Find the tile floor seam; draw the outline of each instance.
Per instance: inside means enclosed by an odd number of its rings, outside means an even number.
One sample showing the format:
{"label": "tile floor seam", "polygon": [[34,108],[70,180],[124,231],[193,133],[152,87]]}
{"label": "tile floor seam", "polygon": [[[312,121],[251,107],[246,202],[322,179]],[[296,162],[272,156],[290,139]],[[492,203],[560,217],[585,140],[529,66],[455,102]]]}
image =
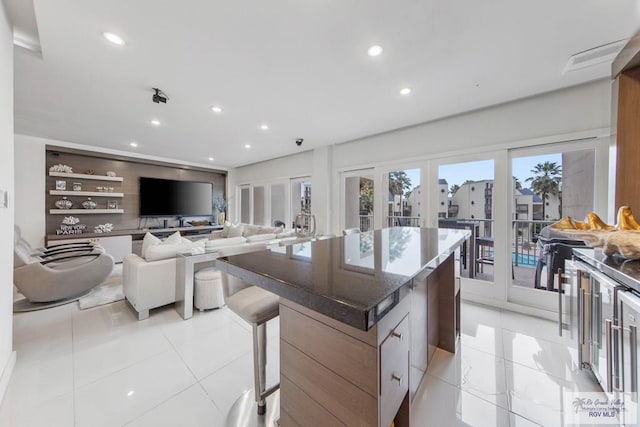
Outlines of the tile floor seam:
{"label": "tile floor seam", "polygon": [[[509,403],[509,389],[504,392],[490,393],[481,391],[474,388],[473,390],[477,392],[477,394],[472,392],[468,389],[464,389],[461,385],[454,384],[442,378],[436,376],[426,371],[425,375],[429,375],[431,377],[441,381],[447,384],[471,395],[477,398],[482,400],[487,403],[502,409],[509,411],[511,410]],[[503,395],[507,396],[507,409],[483,397],[484,396],[498,396]]]}
{"label": "tile floor seam", "polygon": [[156,405],[148,409],[138,416],[130,420],[124,422],[121,426],[124,427],[136,421],[144,416],[148,413],[155,409],[184,392],[196,384],[198,384],[197,380],[193,383],[180,390],[174,394],[161,401]]}
{"label": "tile floor seam", "polygon": [[519,362],[510,360],[506,360],[506,362],[512,363],[521,367],[522,367],[533,370],[546,375],[551,378],[554,379],[562,381],[568,384],[575,384],[575,381],[569,380],[565,379],[567,378],[560,377],[551,373],[550,373],[543,369],[539,368],[533,368],[530,366],[523,364]]}
{"label": "tile floor seam", "polygon": [[129,369],[143,362],[145,362],[153,358],[158,357],[165,354],[175,350],[171,348],[160,352],[146,357],[124,367],[120,368],[102,376],[84,384],[77,387],[74,386],[74,390],[81,389],[93,384],[106,378],[110,376],[121,372],[127,369]]}

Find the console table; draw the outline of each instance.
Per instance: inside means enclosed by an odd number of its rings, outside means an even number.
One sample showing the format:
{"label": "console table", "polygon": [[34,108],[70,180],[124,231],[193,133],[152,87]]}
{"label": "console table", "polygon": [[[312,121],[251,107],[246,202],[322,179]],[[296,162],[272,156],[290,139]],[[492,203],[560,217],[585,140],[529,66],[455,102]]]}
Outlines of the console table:
{"label": "console table", "polygon": [[280,295],[280,421],[282,426],[353,425],[388,427],[392,421],[399,427],[410,426],[410,405],[437,346],[454,353],[459,342],[460,308],[459,282],[456,278],[455,251],[470,235],[469,231],[457,230],[396,227],[371,232],[278,247],[265,251],[216,259],[216,268]]}

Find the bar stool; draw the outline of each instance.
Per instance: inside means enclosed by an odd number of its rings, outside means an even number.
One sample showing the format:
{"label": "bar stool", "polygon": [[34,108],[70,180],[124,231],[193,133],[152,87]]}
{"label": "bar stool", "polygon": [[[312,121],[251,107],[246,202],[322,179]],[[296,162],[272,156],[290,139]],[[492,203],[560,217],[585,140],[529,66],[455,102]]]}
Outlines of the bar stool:
{"label": "bar stool", "polygon": [[[236,277],[221,271],[223,288],[227,307],[252,326],[253,344],[253,355],[255,395],[255,400],[257,404],[257,415],[264,415],[266,411],[266,398],[280,388],[278,383],[266,389],[267,338],[266,333],[266,323],[279,315],[279,297],[274,294],[256,286],[251,285]],[[228,248],[220,248],[218,257],[223,257],[267,249],[265,244]]]}

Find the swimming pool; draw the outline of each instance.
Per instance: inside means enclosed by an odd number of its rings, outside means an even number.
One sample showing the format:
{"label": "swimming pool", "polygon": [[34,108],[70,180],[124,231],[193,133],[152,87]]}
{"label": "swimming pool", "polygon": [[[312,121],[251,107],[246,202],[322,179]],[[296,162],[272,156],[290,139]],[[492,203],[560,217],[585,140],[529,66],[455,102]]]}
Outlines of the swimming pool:
{"label": "swimming pool", "polygon": [[[512,253],[512,262],[515,266],[517,260],[517,266],[529,267],[534,268],[537,264],[538,260],[538,256],[519,253]],[[517,258],[516,257],[517,254]]]}

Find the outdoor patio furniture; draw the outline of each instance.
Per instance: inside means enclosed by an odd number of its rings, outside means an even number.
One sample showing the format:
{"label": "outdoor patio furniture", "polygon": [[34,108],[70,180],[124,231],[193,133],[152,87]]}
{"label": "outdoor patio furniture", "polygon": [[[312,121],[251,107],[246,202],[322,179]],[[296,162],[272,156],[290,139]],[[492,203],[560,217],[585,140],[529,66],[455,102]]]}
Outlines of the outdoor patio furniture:
{"label": "outdoor patio furniture", "polygon": [[576,247],[586,247],[585,241],[564,239],[547,239],[539,238],[538,243],[539,251],[540,255],[536,267],[536,271],[534,279],[534,287],[538,289],[544,289],[541,284],[542,269],[546,267],[547,278],[546,285],[546,289],[550,291],[556,291],[555,280],[555,275],[559,269],[564,269],[564,261],[572,258],[572,250]]}

